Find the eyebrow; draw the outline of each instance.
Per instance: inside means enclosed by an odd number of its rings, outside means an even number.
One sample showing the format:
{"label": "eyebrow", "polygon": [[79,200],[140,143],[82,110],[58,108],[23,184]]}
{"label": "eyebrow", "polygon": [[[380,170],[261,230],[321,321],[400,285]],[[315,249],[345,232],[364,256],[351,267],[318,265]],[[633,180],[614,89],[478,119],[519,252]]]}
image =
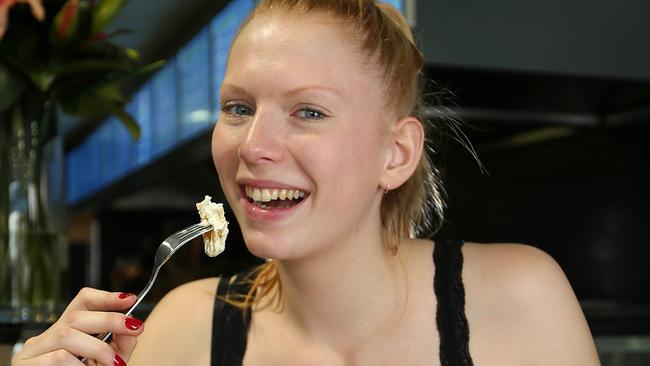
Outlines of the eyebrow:
{"label": "eyebrow", "polygon": [[321,90],[335,95],[339,97],[341,96],[339,92],[332,88],[324,86],[318,85],[309,85],[305,86],[293,89],[287,91],[282,94],[283,96],[288,97],[294,96],[307,91],[314,90]]}
{"label": "eyebrow", "polygon": [[239,94],[243,94],[247,96],[251,95],[246,91],[246,89],[245,88],[232,84],[227,83],[223,83],[221,87],[220,94],[221,96],[223,90],[231,90]]}
{"label": "eyebrow", "polygon": [[[318,85],[308,85],[289,90],[282,93],[282,97],[290,97],[295,96],[301,93],[312,90],[321,90],[335,95],[341,97],[340,93],[334,89],[326,86]],[[237,93],[244,94],[249,96],[250,94],[246,89],[240,86],[233,84],[228,83],[224,83],[222,86],[222,90],[231,90]]]}

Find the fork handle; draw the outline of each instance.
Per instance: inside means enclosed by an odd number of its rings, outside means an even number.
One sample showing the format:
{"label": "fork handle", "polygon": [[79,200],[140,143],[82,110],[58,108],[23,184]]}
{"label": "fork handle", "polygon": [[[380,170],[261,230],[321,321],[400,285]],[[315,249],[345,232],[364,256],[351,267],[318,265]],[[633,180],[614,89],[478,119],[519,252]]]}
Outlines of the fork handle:
{"label": "fork handle", "polygon": [[[125,314],[127,316],[131,315],[135,308],[140,304],[143,299],[148,293],[152,287],[157,277],[160,268],[154,270],[150,279],[145,287],[137,296],[136,302],[131,307]],[[113,332],[109,332],[104,334],[100,334],[95,338],[100,338],[104,342],[108,342],[113,334]],[[86,357],[81,358],[81,362],[85,362],[88,358]]]}
{"label": "fork handle", "polygon": [[[157,277],[159,270],[159,268],[153,271],[153,273],[144,289],[140,292],[137,296],[136,302],[129,309],[125,314],[127,316],[131,315],[135,309],[141,302],[148,293],[152,287]],[[99,336],[96,338],[101,338],[104,342],[108,341],[111,336],[112,336],[112,332],[109,332],[104,335]]]}

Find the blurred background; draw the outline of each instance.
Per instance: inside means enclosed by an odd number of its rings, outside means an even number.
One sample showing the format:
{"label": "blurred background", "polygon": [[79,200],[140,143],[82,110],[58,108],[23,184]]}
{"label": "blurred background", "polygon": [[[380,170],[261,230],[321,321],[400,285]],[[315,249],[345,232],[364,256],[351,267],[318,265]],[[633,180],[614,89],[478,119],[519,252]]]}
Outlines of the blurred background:
{"label": "blurred background", "polygon": [[[442,172],[448,198],[447,220],[435,239],[454,238],[482,242],[522,242],[539,247],[554,257],[563,268],[576,293],[590,325],[604,365],[650,365],[650,243],[646,232],[650,203],[650,43],[650,2],[643,0],[610,1],[602,0],[490,1],[410,0],[393,2],[409,18],[426,59],[428,118],[458,117],[485,170],[462,145],[450,139],[434,158]],[[64,299],[69,300],[83,285],[117,291],[140,292],[150,273],[156,247],[168,234],[197,221],[194,204],[208,194],[216,201],[224,201],[210,154],[211,129],[217,116],[218,89],[223,76],[226,54],[238,25],[252,8],[252,0],[214,1],[130,0],[111,27],[136,30],[116,39],[122,46],[136,48],[145,62],[165,59],[168,63],[156,73],[123,86],[130,99],[127,109],[141,125],[142,137],[134,142],[114,116],[88,123],[62,116],[61,129],[65,146],[67,239]],[[163,269],[141,312],[145,313],[171,288],[196,278],[234,273],[260,261],[246,252],[233,218],[227,251],[213,260],[204,256],[200,239],[180,251]],[[2,324],[2,343],[9,344],[25,329],[39,329],[39,325]]]}

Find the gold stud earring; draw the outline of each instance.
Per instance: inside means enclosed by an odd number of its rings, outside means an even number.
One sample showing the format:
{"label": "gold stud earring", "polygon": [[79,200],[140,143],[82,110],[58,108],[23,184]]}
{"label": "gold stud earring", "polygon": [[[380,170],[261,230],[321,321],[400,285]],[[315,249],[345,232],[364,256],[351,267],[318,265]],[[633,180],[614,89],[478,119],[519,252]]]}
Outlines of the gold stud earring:
{"label": "gold stud earring", "polygon": [[387,184],[385,189],[384,190],[384,194],[387,194],[390,190],[391,189],[389,184]]}

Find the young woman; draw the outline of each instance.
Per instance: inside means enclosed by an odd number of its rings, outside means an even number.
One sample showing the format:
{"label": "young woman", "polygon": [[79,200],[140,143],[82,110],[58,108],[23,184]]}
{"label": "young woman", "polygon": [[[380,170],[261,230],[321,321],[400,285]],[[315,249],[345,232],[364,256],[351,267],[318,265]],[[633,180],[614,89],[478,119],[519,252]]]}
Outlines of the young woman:
{"label": "young woman", "polygon": [[[443,242],[412,238],[432,211],[435,223],[441,220],[442,205],[435,172],[424,152],[425,132],[419,116],[418,80],[423,62],[404,19],[393,8],[366,0],[262,0],[234,41],[220,94],[222,111],[213,133],[212,154],[224,193],[240,225],[248,249],[257,256],[271,259],[259,269],[233,279],[205,279],[183,285],[167,295],[154,309],[141,336],[142,324],[119,313],[133,303],[134,297],[88,289],[81,292],[51,329],[28,342],[12,363],[16,366],[80,363],[75,356],[87,356],[104,366],[130,360],[131,365],[456,365],[595,365],[599,363],[590,332],[571,288],[558,265],[547,254],[526,245]],[[109,346],[88,335],[112,330],[117,336]]]}

